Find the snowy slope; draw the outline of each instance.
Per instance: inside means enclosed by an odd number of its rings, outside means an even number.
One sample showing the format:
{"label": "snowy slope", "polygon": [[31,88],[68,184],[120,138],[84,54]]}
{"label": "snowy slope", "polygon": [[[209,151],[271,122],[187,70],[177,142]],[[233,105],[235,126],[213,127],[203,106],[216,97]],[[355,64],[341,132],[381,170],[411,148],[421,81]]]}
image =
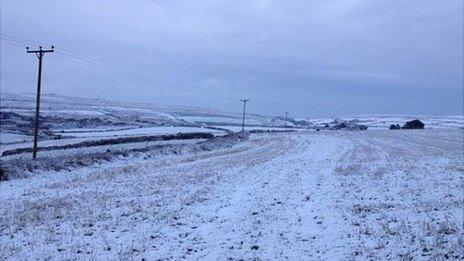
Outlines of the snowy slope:
{"label": "snowy slope", "polygon": [[147,159],[133,157],[103,164],[96,168],[84,168],[71,171],[43,173],[35,178],[13,180],[0,183],[1,259],[108,259],[225,260],[234,259],[253,260],[363,260],[414,259],[435,260],[464,258],[463,219],[463,130],[378,131],[361,132],[303,132],[253,135],[249,140],[230,147],[205,152],[168,155]]}
{"label": "snowy slope", "polygon": [[[81,98],[44,94],[41,100],[41,140],[73,137],[96,136],[112,136],[119,134],[124,135],[128,132],[140,133],[145,131],[149,134],[160,133],[164,130],[168,133],[181,131],[189,132],[198,131],[198,127],[212,126],[225,128],[242,125],[241,113],[224,112],[201,108],[181,106],[163,106],[155,104],[133,103],[114,102],[96,99]],[[31,137],[34,119],[35,101],[35,96],[31,94],[20,95],[16,94],[2,93],[0,99],[1,132],[3,137],[0,141],[4,144],[25,140],[20,135]],[[284,122],[278,118],[252,114],[248,114],[246,124],[250,126],[268,127],[285,126]],[[155,133],[149,133],[151,129]]]}
{"label": "snowy slope", "polygon": [[[174,127],[179,127],[180,130],[189,132],[188,128],[208,127],[217,127],[234,131],[240,128],[243,116],[239,113],[221,111],[195,107],[177,106],[164,106],[156,104],[115,102],[96,99],[81,98],[44,94],[42,98],[41,113],[41,140],[89,136],[105,136],[105,130],[109,136],[115,135],[118,130],[122,135],[131,129],[138,133],[143,128],[148,131],[151,127],[158,134],[163,128],[157,129],[153,127],[166,127],[167,133],[171,133]],[[2,93],[0,96],[1,144],[7,144],[31,139],[35,104],[35,96],[31,94],[16,94]],[[359,124],[367,125],[370,129],[383,129],[388,128],[390,124],[402,124],[407,121],[418,118],[425,122],[427,128],[464,128],[464,116],[418,116],[364,115],[354,117],[345,117],[344,120],[358,119]],[[300,128],[314,128],[333,121],[333,119],[325,118],[320,118],[296,120],[290,119],[285,123],[282,117],[274,117],[248,113],[246,119],[246,124],[250,129],[273,129],[285,126]]]}

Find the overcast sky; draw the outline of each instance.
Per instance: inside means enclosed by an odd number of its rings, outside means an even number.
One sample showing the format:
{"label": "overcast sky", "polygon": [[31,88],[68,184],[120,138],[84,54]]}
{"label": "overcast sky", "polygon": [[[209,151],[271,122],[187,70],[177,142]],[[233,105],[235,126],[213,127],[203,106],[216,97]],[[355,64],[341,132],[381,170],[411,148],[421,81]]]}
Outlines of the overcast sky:
{"label": "overcast sky", "polygon": [[279,1],[226,1],[84,0],[80,1],[44,0],[1,0],[1,92],[34,92],[36,87],[37,58],[25,52],[25,46],[56,45],[56,52],[44,58],[43,92],[88,97],[101,97],[106,99],[203,106],[232,111],[240,111],[240,97],[252,99],[249,106],[251,112],[279,115],[286,111],[295,117],[312,116],[337,116],[363,114],[444,114],[463,115],[463,0],[457,0],[405,0]]}

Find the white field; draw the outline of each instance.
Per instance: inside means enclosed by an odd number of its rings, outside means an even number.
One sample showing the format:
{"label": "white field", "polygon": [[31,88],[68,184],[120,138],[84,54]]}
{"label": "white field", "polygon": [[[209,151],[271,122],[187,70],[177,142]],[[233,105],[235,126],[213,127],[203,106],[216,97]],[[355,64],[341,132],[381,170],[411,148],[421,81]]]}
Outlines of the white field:
{"label": "white field", "polygon": [[42,173],[36,177],[0,182],[1,259],[13,260],[50,259],[63,260],[70,259],[125,260],[184,259],[223,260],[236,259],[253,260],[313,260],[420,259],[464,259],[463,216],[463,130],[450,130],[374,131],[354,132],[332,131],[263,134],[252,135],[249,140],[227,149],[191,154],[164,156],[150,160],[135,158],[67,172]]}
{"label": "white field", "polygon": [[[388,129],[391,124],[398,124],[402,127],[405,122],[410,121],[415,119],[419,119],[425,124],[425,128],[430,129],[435,129],[439,128],[444,129],[455,129],[464,128],[464,116],[460,115],[456,116],[438,116],[416,115],[357,115],[359,116],[342,117],[339,119],[348,120],[358,120],[358,123],[368,126],[369,129]],[[304,120],[317,125],[323,125],[326,123],[333,121],[333,119],[329,118],[309,118]]]}
{"label": "white field", "polygon": [[[293,129],[282,127],[266,127],[250,126],[246,126],[245,129],[247,131],[253,131],[257,130],[268,131],[280,131],[291,130]],[[233,132],[238,132],[242,130],[242,127],[240,126],[223,126],[217,125],[213,127],[216,127],[223,128]],[[299,129],[295,129],[293,130],[297,130]]]}
{"label": "white field", "polygon": [[68,136],[84,138],[95,137],[120,137],[146,135],[174,134],[179,133],[186,133],[205,132],[222,134],[225,132],[221,131],[212,129],[195,127],[146,127],[142,128],[138,128],[123,130],[116,130],[97,132],[80,132],[82,131],[74,132],[69,132],[71,131],[61,133],[65,136]]}
{"label": "white field", "polygon": [[31,141],[32,139],[32,137],[27,135],[12,133],[4,132],[0,132],[0,144],[5,144],[16,143],[20,142]]}
{"label": "white field", "polygon": [[[236,115],[235,117],[231,117],[209,116],[185,116],[179,117],[183,120],[194,123],[199,122],[199,123],[206,122],[207,122],[214,125],[214,124],[218,124],[218,125],[226,123],[231,124],[237,125],[241,125],[243,120],[242,121],[241,115]],[[256,125],[263,124],[263,122],[249,117],[245,120],[247,124]]]}
{"label": "white field", "polygon": [[[98,131],[95,129],[85,129],[79,130],[79,129],[57,132],[63,136],[63,139],[53,140],[39,140],[39,147],[55,146],[76,144],[81,142],[88,141],[122,137],[137,136],[162,135],[166,134],[189,133],[201,132],[206,133],[212,133],[216,135],[224,135],[225,131],[196,127],[146,127],[144,128],[137,128],[117,130],[104,130]],[[9,150],[21,148],[28,148],[33,146],[32,137],[21,135],[26,138],[21,139],[17,138],[13,143],[0,145],[0,153]],[[4,137],[9,138],[9,133],[2,133],[1,136]]]}

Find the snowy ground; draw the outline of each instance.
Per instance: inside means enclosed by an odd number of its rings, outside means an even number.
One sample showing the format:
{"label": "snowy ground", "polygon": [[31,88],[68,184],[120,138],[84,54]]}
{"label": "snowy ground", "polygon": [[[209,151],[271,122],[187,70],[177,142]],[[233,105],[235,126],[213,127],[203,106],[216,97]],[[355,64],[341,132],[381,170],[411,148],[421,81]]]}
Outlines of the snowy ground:
{"label": "snowy ground", "polygon": [[67,172],[52,172],[29,178],[0,182],[1,258],[10,260],[33,259],[126,259],[199,259],[214,260],[287,259],[294,260],[407,259],[464,258],[463,218],[463,130],[380,131],[359,132],[328,131],[262,134],[253,134],[248,141],[213,151],[160,156],[154,159],[133,158]]}
{"label": "snowy ground", "polygon": [[[176,134],[181,133],[210,133],[219,136],[225,135],[228,132],[220,130],[206,128],[192,127],[147,127],[143,128],[134,128],[121,130],[89,131],[79,131],[75,130],[60,133],[63,138],[54,140],[49,140],[39,141],[38,147],[45,147],[67,145],[75,144],[87,141],[105,140],[106,139],[126,137],[138,137],[154,135]],[[31,138],[27,141],[17,142],[13,143],[1,144],[0,149],[0,155],[5,151],[21,148],[31,148],[33,144]],[[6,135],[2,133],[1,136]]]}
{"label": "snowy ground", "polygon": [[146,127],[144,128],[139,128],[124,130],[120,130],[97,132],[67,132],[64,134],[74,137],[108,137],[123,136],[145,135],[168,134],[184,133],[207,132],[220,134],[224,134],[224,132],[205,128],[189,127]]}
{"label": "snowy ground", "polygon": [[13,143],[30,142],[32,139],[32,137],[21,134],[2,132],[0,132],[0,144],[8,144]]}
{"label": "snowy ground", "polygon": [[[402,126],[405,122],[410,121],[415,119],[419,119],[425,124],[425,128],[430,128],[434,129],[438,128],[447,129],[464,129],[464,115],[458,115],[439,116],[419,115],[381,115],[361,115],[353,116],[341,117],[341,119],[349,121],[354,120],[358,121],[358,124],[366,125],[370,129],[388,129],[391,124],[399,124]],[[333,121],[333,119],[327,118],[307,118],[309,119],[302,119],[312,125],[322,126],[326,123]]]}

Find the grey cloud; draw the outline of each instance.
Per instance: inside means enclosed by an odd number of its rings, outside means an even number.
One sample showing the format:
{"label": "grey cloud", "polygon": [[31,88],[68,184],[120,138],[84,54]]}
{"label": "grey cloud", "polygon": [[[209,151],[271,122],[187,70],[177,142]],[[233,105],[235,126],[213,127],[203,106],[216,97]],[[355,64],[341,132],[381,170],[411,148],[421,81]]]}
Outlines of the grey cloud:
{"label": "grey cloud", "polygon": [[[463,62],[463,2],[459,0],[443,1],[369,1],[365,0],[331,1],[120,1],[98,0],[74,1],[27,1],[17,0],[1,2],[1,33],[44,43],[50,43],[78,52],[97,65],[84,66],[52,55],[46,58],[46,91],[81,96],[94,96],[98,94],[109,99],[143,101],[205,106],[231,110],[239,110],[238,98],[245,96],[251,98],[250,109],[260,113],[280,114],[284,109],[297,116],[317,116],[368,113],[385,113],[462,114]],[[24,50],[1,41],[2,68],[1,77],[2,91],[34,91],[35,60],[25,54]],[[112,68],[103,71],[97,67]]]}

